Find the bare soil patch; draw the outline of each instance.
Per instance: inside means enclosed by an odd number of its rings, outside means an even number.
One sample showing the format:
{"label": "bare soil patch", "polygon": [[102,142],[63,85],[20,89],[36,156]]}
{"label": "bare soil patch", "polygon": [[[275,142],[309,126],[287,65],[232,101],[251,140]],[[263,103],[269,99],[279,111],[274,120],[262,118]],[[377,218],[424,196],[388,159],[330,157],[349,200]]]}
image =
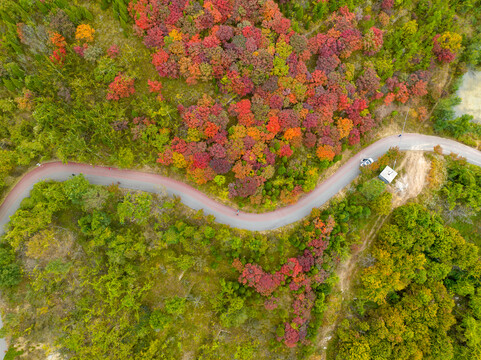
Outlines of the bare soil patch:
{"label": "bare soil patch", "polygon": [[379,130],[376,134],[375,139],[377,140],[386,137],[394,135],[400,134],[402,130],[402,125],[398,122],[397,122],[393,120],[388,124],[386,125],[379,129]]}
{"label": "bare soil patch", "polygon": [[396,171],[401,173],[394,183],[394,184],[390,186],[390,189],[393,194],[393,208],[400,206],[406,203],[406,201],[419,195],[426,184],[426,180],[430,165],[424,156],[424,151],[408,151],[402,162]]}
{"label": "bare soil patch", "polygon": [[481,72],[476,72],[470,71],[464,75],[462,84],[458,91],[457,95],[462,99],[461,103],[458,106],[454,107],[457,116],[460,116],[464,114],[469,114],[474,116],[473,120],[478,123],[481,123]]}

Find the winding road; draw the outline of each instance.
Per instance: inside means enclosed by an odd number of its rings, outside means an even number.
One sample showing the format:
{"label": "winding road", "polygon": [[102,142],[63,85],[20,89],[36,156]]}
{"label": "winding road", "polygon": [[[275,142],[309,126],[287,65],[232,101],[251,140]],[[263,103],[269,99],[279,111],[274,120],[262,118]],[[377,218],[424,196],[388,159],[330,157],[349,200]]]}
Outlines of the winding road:
{"label": "winding road", "polygon": [[[206,195],[186,184],[160,175],[129,170],[124,170],[73,163],[65,164],[58,162],[48,163],[34,169],[26,174],[9,193],[0,207],[0,234],[3,234],[10,217],[19,207],[22,200],[28,196],[35,183],[49,179],[59,181],[65,181],[74,174],[82,173],[92,184],[107,185],[119,182],[119,187],[157,193],[166,191],[170,195],[178,195],[184,204],[196,210],[203,209],[205,214],[210,214],[215,216],[217,222],[243,229],[258,231],[275,229],[295,222],[307,216],[313,208],[321,206],[356,178],[360,174],[359,165],[360,159],[368,157],[377,158],[386,152],[390,147],[397,146],[402,150],[417,150],[432,151],[435,145],[441,145],[444,154],[455,153],[466,158],[469,163],[481,166],[481,152],[455,141],[438,137],[408,133],[401,137],[391,136],[382,139],[365,148],[350,159],[334,174],[295,204],[271,212],[259,214],[241,212],[236,216],[236,210],[214,201]],[[0,359],[3,359],[3,353],[6,349],[5,339],[0,339]]]}
{"label": "winding road", "polygon": [[10,192],[0,207],[0,234],[4,232],[10,216],[19,208],[22,199],[28,196],[34,184],[39,181],[49,179],[63,182],[74,174],[82,173],[92,184],[107,185],[120,182],[119,187],[157,193],[165,190],[170,195],[177,195],[185,205],[196,210],[203,209],[205,214],[210,214],[215,216],[217,222],[241,229],[259,231],[275,229],[295,222],[307,216],[313,208],[321,206],[356,178],[359,174],[359,160],[366,157],[377,158],[386,152],[390,147],[399,146],[400,150],[419,150],[432,151],[434,146],[441,145],[444,154],[455,153],[465,157],[469,163],[481,166],[481,152],[470,147],[452,140],[432,136],[406,133],[402,137],[390,136],[382,139],[365,148],[346,162],[338,171],[295,204],[271,212],[259,214],[241,212],[236,217],[236,210],[219,203],[197,190],[186,184],[160,175],[135,171],[93,166],[75,163],[64,164],[59,162],[47,163],[27,173]]}

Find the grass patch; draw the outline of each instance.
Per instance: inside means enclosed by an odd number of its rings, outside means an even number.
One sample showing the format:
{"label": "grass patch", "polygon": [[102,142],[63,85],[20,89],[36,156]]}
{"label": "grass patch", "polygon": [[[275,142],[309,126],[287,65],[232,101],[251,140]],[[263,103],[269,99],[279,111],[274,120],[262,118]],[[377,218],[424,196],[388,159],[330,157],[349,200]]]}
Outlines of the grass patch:
{"label": "grass patch", "polygon": [[12,360],[16,359],[16,358],[24,353],[24,351],[18,351],[14,348],[16,347],[9,347],[8,351],[5,353],[4,360]]}
{"label": "grass patch", "polygon": [[481,212],[470,218],[469,221],[463,220],[458,220],[450,224],[449,225],[459,231],[462,236],[468,241],[473,243],[479,247],[481,247]]}

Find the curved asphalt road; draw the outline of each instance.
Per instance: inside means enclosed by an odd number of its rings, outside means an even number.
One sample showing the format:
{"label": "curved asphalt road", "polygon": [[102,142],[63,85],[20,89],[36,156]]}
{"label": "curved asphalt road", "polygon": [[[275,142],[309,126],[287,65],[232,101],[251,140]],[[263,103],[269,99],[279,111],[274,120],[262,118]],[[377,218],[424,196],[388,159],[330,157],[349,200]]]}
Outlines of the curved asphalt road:
{"label": "curved asphalt road", "polygon": [[432,151],[434,146],[441,145],[444,154],[455,153],[465,157],[469,163],[481,166],[481,152],[470,147],[452,140],[431,136],[416,134],[404,134],[401,138],[394,136],[383,138],[364,149],[350,159],[333,175],[321,184],[313,191],[294,204],[271,212],[259,214],[241,212],[236,217],[236,210],[221,204],[211,199],[206,195],[184,183],[159,175],[128,170],[113,169],[102,167],[93,167],[88,165],[75,163],[63,164],[59,162],[48,163],[36,168],[25,175],[11,191],[0,207],[0,235],[4,230],[4,226],[19,207],[21,200],[27,196],[35,183],[41,180],[50,179],[58,181],[63,181],[71,177],[72,173],[77,174],[82,173],[92,184],[109,185],[120,181],[120,187],[157,193],[165,189],[169,195],[179,195],[184,204],[196,210],[203,209],[205,214],[210,214],[215,216],[217,222],[225,224],[238,228],[256,231],[275,229],[293,223],[307,216],[314,207],[319,207],[340,191],[359,175],[359,162],[361,158],[369,157],[377,158],[386,152],[390,147],[399,146],[401,150],[421,150]]}
{"label": "curved asphalt road", "polygon": [[[49,179],[59,181],[64,181],[74,174],[82,173],[93,184],[105,185],[120,182],[120,187],[157,193],[165,189],[169,195],[179,195],[184,204],[196,210],[203,209],[205,214],[210,214],[215,216],[217,222],[229,225],[233,227],[257,231],[275,229],[293,223],[307,216],[314,207],[319,207],[340,191],[359,175],[359,160],[368,157],[377,158],[386,152],[390,147],[399,146],[400,150],[419,150],[432,151],[434,146],[441,145],[444,154],[455,153],[466,158],[469,163],[481,166],[481,152],[463,144],[447,139],[431,136],[416,134],[404,134],[401,138],[394,136],[387,137],[380,140],[364,149],[350,159],[333,175],[322,183],[318,187],[295,204],[269,213],[257,214],[240,212],[236,217],[236,210],[228,207],[217,202],[190,186],[178,181],[158,175],[128,170],[113,169],[102,167],[93,167],[88,165],[75,163],[63,164],[59,162],[48,163],[36,168],[25,175],[10,192],[0,207],[0,234],[3,233],[11,215],[18,209],[22,200],[28,196],[34,184],[39,181]],[[6,349],[5,340],[0,338],[0,359],[4,358],[1,350]]]}

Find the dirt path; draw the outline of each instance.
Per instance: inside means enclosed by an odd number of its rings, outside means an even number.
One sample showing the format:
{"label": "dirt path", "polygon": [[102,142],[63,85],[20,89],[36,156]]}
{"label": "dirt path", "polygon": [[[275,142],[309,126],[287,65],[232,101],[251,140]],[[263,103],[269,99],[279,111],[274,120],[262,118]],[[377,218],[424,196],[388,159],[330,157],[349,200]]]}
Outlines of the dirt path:
{"label": "dirt path", "polygon": [[319,330],[317,347],[318,349],[316,357],[311,360],[320,359],[325,360],[327,357],[327,346],[332,338],[339,323],[343,318],[342,314],[344,313],[343,309],[336,302],[341,301],[344,305],[350,300],[352,283],[358,262],[364,251],[371,244],[377,233],[384,223],[388,216],[383,216],[378,218],[367,235],[364,239],[360,247],[355,250],[349,259],[342,264],[336,273],[338,274],[339,280],[333,292],[334,296],[331,295],[327,305],[327,311],[323,319],[330,320],[328,325]]}
{"label": "dirt path", "polygon": [[[361,258],[364,252],[370,245],[387,218],[387,216],[383,216],[378,218],[367,235],[364,239],[360,247],[355,250],[350,258],[341,265],[337,271],[339,279],[338,283],[328,303],[328,312],[324,318],[328,321],[328,325],[320,329],[318,337],[319,341],[318,346],[320,357],[316,358],[325,360],[327,356],[326,352],[328,343],[332,338],[339,323],[344,317],[345,310],[340,307],[338,303],[347,304],[351,298],[352,294],[351,292],[352,282],[355,277],[359,259]],[[402,205],[409,199],[417,196],[422,190],[426,182],[426,175],[429,168],[429,164],[425,159],[423,151],[411,151],[406,155],[401,164],[398,165],[398,170],[403,170],[404,174],[399,180],[406,186],[403,191],[394,193],[392,206],[394,208]],[[394,191],[394,187],[390,190]]]}

